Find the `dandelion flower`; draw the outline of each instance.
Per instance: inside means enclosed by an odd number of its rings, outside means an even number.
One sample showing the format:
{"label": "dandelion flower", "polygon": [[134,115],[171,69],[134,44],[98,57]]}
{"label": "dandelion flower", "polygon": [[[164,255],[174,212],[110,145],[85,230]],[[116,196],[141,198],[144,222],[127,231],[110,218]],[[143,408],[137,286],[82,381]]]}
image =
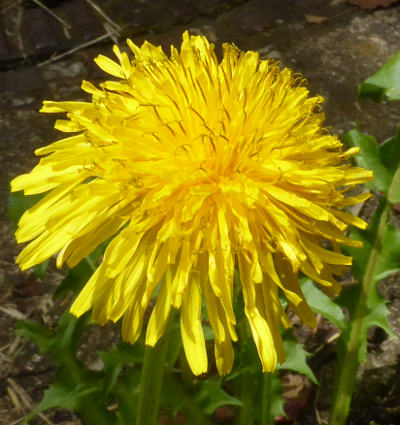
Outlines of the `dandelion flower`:
{"label": "dandelion flower", "polygon": [[[287,313],[280,304],[279,292],[285,295],[289,307],[309,326],[315,326],[314,315],[307,304],[298,281],[298,272],[303,273],[333,293],[340,291],[335,277],[351,262],[351,258],[339,253],[338,244],[356,246],[360,243],[345,236],[344,232],[349,225],[366,228],[365,222],[342,209],[365,199],[369,195],[345,196],[351,187],[371,179],[373,173],[347,164],[347,160],[358,149],[343,150],[341,142],[322,127],[324,116],[320,111],[321,97],[310,97],[303,78],[269,60],[260,60],[256,52],[242,52],[232,45],[224,44],[222,61],[217,60],[213,45],[203,36],[191,36],[185,32],[180,51],[172,46],[170,57],[147,41],[140,47],[127,40],[134,55],[133,60],[114,46],[117,62],[101,55],[94,59],[100,68],[115,78],[96,87],[85,80],[81,88],[92,96],[91,102],[44,102],[42,112],[51,113],[67,112],[67,120],[56,120],[55,128],[71,136],[35,151],[43,157],[33,171],[12,180],[12,191],[24,190],[26,195],[48,192],[41,201],[23,215],[16,233],[18,242],[29,242],[16,260],[23,269],[27,269],[57,253],[57,265],[73,267],[101,243],[109,241],[103,260],[72,305],[71,312],[78,317],[92,308],[94,321],[101,324],[122,319],[122,336],[133,344],[141,334],[145,312],[156,291],[155,303],[146,330],[146,345],[154,346],[164,332],[171,308],[180,309],[180,325],[183,345],[189,365],[195,374],[207,372],[208,364],[201,312],[204,298],[210,324],[215,335],[215,357],[219,374],[229,373],[233,362],[233,341],[237,340],[235,315],[232,305],[234,290],[242,291],[245,311],[264,371],[271,371],[285,358],[279,326],[290,326]],[[235,269],[240,278],[234,283]]]}

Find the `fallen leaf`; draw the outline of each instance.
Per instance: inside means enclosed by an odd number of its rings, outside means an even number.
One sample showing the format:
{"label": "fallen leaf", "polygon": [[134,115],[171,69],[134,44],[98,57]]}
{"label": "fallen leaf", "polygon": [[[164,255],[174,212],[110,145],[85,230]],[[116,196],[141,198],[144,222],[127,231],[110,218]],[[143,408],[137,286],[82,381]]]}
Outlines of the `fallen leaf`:
{"label": "fallen leaf", "polygon": [[312,391],[312,386],[309,380],[305,376],[288,373],[282,379],[282,384],[283,396],[285,400],[284,409],[287,417],[279,417],[275,418],[277,423],[284,423],[287,421],[295,422],[300,414],[306,406]]}
{"label": "fallen leaf", "polygon": [[23,313],[16,309],[12,307],[6,307],[0,306],[0,311],[1,311],[6,314],[15,319],[20,320],[26,320],[26,316]]}
{"label": "fallen leaf", "polygon": [[291,399],[296,398],[300,395],[303,390],[305,386],[305,377],[300,375],[288,374],[283,377],[282,381],[283,392],[283,396],[287,399]]}
{"label": "fallen leaf", "polygon": [[320,24],[324,22],[328,21],[328,19],[327,17],[311,15],[305,15],[305,17],[308,23],[311,23]]}
{"label": "fallen leaf", "polygon": [[360,8],[365,10],[370,9],[375,9],[379,7],[388,7],[393,4],[399,1],[400,0],[346,0],[351,4],[357,6]]}

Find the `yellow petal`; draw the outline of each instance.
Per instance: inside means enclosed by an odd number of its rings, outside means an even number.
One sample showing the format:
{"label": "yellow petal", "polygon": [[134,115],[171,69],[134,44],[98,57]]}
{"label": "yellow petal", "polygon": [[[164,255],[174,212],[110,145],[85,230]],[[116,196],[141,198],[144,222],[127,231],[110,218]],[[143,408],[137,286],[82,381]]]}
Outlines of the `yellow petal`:
{"label": "yellow petal", "polygon": [[183,345],[188,362],[191,369],[196,376],[207,372],[208,365],[207,354],[201,319],[201,309],[202,301],[200,283],[198,274],[194,273],[186,291],[183,296],[180,320],[181,332]]}

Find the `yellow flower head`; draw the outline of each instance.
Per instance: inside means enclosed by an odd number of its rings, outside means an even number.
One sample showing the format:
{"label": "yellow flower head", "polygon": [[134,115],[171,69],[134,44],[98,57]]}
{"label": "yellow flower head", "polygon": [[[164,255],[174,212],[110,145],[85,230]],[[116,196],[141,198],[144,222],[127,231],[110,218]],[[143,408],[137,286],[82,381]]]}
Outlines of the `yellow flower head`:
{"label": "yellow flower head", "polygon": [[338,244],[357,246],[358,242],[343,236],[348,224],[364,228],[365,222],[341,209],[366,199],[368,195],[345,197],[345,193],[355,185],[371,179],[373,173],[349,165],[346,160],[358,150],[343,152],[341,142],[321,127],[324,117],[319,111],[322,97],[310,97],[301,77],[271,61],[260,60],[256,52],[242,52],[232,45],[224,45],[222,62],[218,61],[213,47],[203,36],[191,36],[185,32],[180,51],[172,46],[170,58],[160,48],[145,42],[140,48],[128,40],[134,59],[114,47],[118,63],[101,55],[96,60],[97,66],[118,79],[101,83],[99,89],[84,80],[81,88],[92,96],[92,102],[45,102],[42,111],[52,113],[67,112],[68,120],[57,120],[55,128],[73,135],[36,151],[36,155],[45,155],[31,173],[14,178],[12,191],[24,190],[26,195],[50,192],[21,218],[16,235],[19,242],[31,241],[17,258],[21,268],[27,269],[58,253],[57,264],[60,268],[65,261],[72,268],[102,242],[111,239],[102,262],[72,305],[71,312],[79,316],[92,308],[94,321],[102,324],[122,318],[122,337],[133,344],[140,335],[146,310],[157,288],[158,293],[146,330],[146,344],[153,346],[164,332],[171,307],[179,309],[182,341],[190,367],[196,375],[207,371],[207,356],[201,318],[202,301],[204,297],[210,323],[215,335],[215,353],[217,368],[221,374],[229,373],[233,362],[232,342],[237,340],[233,307],[234,273],[238,270],[245,311],[264,371],[272,371],[284,357],[279,325],[289,326],[289,320],[279,301],[278,290],[286,296],[290,308],[309,326],[315,326],[315,319],[303,296],[297,277],[299,270],[335,294],[340,288],[333,276],[339,274],[352,260],[338,252]]}

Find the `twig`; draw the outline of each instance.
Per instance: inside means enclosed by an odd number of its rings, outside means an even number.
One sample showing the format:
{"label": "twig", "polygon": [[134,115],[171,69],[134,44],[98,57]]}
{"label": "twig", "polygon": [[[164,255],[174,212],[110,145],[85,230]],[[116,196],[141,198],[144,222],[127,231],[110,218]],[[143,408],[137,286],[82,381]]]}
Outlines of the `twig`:
{"label": "twig", "polygon": [[25,342],[26,341],[22,340],[20,336],[16,336],[12,344],[9,344],[8,352],[7,353],[9,356],[14,353],[19,353],[20,349],[17,350],[18,346],[22,343],[24,344]]}
{"label": "twig", "polygon": [[0,311],[1,311],[6,314],[15,319],[20,320],[25,320],[27,319],[25,315],[18,310],[12,307],[6,307],[0,306]]}
{"label": "twig", "polygon": [[117,32],[118,31],[112,31],[114,32],[109,32],[103,35],[91,40],[76,47],[70,50],[59,55],[54,56],[47,60],[38,64],[37,63],[37,67],[40,67],[46,64],[54,62],[62,58],[70,55],[80,50],[93,45],[109,37],[111,38],[111,35]]}
{"label": "twig", "polygon": [[13,290],[13,288],[11,287],[9,288],[5,291],[3,295],[0,299],[0,304],[3,304],[6,299],[12,294]]}
{"label": "twig", "polygon": [[[12,378],[7,378],[7,382],[8,382],[10,386],[6,389],[8,390],[9,394],[13,394],[15,397],[17,394],[17,409],[22,405],[18,402],[21,401],[24,406],[29,409],[32,410],[32,401],[30,397],[23,388],[18,385]],[[48,425],[54,425],[54,423],[50,420],[43,414],[38,412],[38,416],[44,420]],[[14,398],[13,401],[14,403]]]}
{"label": "twig", "polygon": [[18,2],[19,9],[18,7],[17,14],[15,23],[16,33],[16,39],[18,47],[21,52],[23,57],[26,58],[27,56],[25,50],[23,41],[21,33],[22,17],[23,14],[22,1],[20,0]]}
{"label": "twig", "polygon": [[17,5],[19,4],[14,4],[16,3],[11,1],[9,5],[4,6],[0,11],[1,14],[3,14],[9,10],[14,8],[19,6]]}
{"label": "twig", "polygon": [[108,22],[104,22],[103,25],[103,26],[107,33],[110,33],[110,37],[114,43],[114,44],[118,44],[118,39],[120,32],[120,31],[112,27]]}
{"label": "twig", "polygon": [[313,407],[315,415],[318,425],[322,425],[327,422],[321,419],[321,416],[318,409],[317,404],[319,399],[320,393],[320,387],[317,388],[317,393],[314,402]]}
{"label": "twig", "polygon": [[91,0],[86,0],[87,3],[102,17],[116,30],[119,32],[121,32],[122,28],[110,18],[109,17],[109,16],[105,14],[101,8]]}
{"label": "twig", "polygon": [[71,29],[72,29],[72,26],[70,25],[64,20],[55,13],[39,0],[31,0],[39,6],[41,7],[54,18],[64,26],[64,28]]}
{"label": "twig", "polygon": [[7,392],[13,405],[16,409],[19,414],[23,409],[19,399],[16,393],[13,389],[12,387],[7,387]]}

